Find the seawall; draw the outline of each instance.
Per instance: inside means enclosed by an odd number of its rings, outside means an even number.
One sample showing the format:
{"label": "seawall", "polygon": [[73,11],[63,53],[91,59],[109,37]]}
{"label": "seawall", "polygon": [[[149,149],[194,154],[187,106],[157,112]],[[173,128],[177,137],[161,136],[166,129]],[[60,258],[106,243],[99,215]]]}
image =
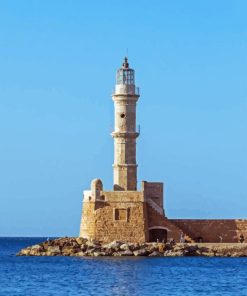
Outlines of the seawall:
{"label": "seawall", "polygon": [[82,238],[61,238],[59,239],[51,240],[32,246],[23,249],[16,255],[21,256],[71,256],[88,257],[111,256],[138,256],[161,257],[195,256],[214,257],[247,257],[247,243],[195,243],[191,244],[171,243],[129,243],[117,241],[114,241],[108,244],[102,244],[97,241],[92,241]]}

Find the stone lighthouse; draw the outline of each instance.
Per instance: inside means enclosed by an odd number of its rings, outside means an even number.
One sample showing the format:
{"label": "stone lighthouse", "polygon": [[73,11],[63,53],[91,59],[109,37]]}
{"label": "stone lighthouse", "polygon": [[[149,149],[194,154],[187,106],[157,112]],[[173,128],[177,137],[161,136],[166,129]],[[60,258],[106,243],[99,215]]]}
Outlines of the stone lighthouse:
{"label": "stone lighthouse", "polygon": [[163,183],[142,181],[138,190],[137,181],[136,142],[139,132],[136,128],[136,107],[139,96],[139,90],[135,85],[135,71],[129,67],[128,59],[125,58],[123,64],[117,71],[115,88],[112,96],[114,103],[115,124],[112,134],[114,141],[113,186],[113,191],[103,189],[103,182],[98,178],[92,180],[90,190],[83,191],[83,201],[82,214],[80,228],[80,236],[92,240],[100,241],[105,243],[117,240],[128,242],[150,242],[165,241],[173,239],[178,243],[182,233],[184,239],[188,242],[199,241],[214,242],[218,242],[219,235],[224,234],[224,240],[228,242],[237,242],[240,234],[247,236],[247,220],[226,220],[168,219],[165,215],[163,201]]}
{"label": "stone lighthouse", "polygon": [[114,141],[114,161],[113,168],[114,190],[137,190],[137,174],[136,151],[136,138],[140,135],[136,130],[136,104],[139,97],[139,90],[135,85],[135,74],[134,70],[130,68],[127,58],[125,58],[121,68],[117,72],[115,90],[112,96],[114,102],[115,116],[115,128],[112,134]]}
{"label": "stone lighthouse", "polygon": [[83,191],[83,205],[80,232],[80,236],[90,239],[94,239],[105,242],[116,240],[121,240],[131,242],[140,242],[162,240],[167,240],[171,235],[175,238],[179,236],[179,231],[165,216],[163,206],[163,183],[142,181],[138,191],[137,180],[136,143],[139,132],[136,127],[136,108],[139,97],[139,90],[135,85],[135,71],[129,67],[128,58],[125,58],[123,64],[117,71],[115,88],[112,97],[114,104],[114,130],[111,134],[114,140],[113,184],[113,191],[104,190],[102,180],[97,178],[92,180],[90,190]]}

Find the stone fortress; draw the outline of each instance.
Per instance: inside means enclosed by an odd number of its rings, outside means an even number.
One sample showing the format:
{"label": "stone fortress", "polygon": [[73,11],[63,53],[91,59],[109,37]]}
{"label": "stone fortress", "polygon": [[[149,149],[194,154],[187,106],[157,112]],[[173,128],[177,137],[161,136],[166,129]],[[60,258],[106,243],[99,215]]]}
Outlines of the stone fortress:
{"label": "stone fortress", "polygon": [[111,134],[114,140],[114,153],[113,176],[114,183],[112,191],[104,191],[102,180],[98,179],[92,180],[90,190],[84,191],[83,204],[80,232],[80,237],[106,242],[117,240],[129,242],[146,242],[167,241],[174,238],[177,243],[183,235],[186,242],[238,242],[241,234],[247,239],[247,220],[236,220],[232,219],[222,220],[190,219],[169,219],[165,214],[163,203],[163,196],[164,188],[163,183],[142,181],[140,190],[137,190],[136,140],[139,136],[139,132],[136,127],[136,108],[137,102],[140,96],[139,89],[135,85],[135,71],[129,67],[128,59],[126,57],[122,66],[117,72],[115,89],[112,98],[114,102],[115,116],[115,125],[114,130]]}

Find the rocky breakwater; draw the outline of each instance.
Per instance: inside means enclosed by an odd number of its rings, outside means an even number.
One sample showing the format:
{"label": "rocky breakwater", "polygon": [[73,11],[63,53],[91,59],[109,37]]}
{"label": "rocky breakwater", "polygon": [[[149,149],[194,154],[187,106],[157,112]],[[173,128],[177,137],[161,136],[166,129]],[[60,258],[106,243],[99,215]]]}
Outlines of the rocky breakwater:
{"label": "rocky breakwater", "polygon": [[161,257],[199,256],[214,257],[216,256],[221,257],[247,257],[247,244],[215,244],[211,243],[189,244],[152,243],[127,243],[118,241],[114,241],[108,244],[103,244],[97,241],[92,241],[82,238],[61,238],[57,239],[51,240],[22,249],[16,256],[78,256],[85,257],[89,256],[93,257],[104,256],[138,256]]}

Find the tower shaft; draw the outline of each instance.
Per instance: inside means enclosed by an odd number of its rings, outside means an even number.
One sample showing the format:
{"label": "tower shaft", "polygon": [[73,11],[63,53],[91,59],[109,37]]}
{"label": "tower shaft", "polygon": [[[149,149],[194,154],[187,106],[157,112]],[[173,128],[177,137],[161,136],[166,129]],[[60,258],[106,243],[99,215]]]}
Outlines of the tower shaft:
{"label": "tower shaft", "polygon": [[117,83],[115,87],[115,91],[112,97],[114,102],[115,114],[115,120],[114,131],[112,135],[114,139],[114,161],[113,168],[114,190],[137,190],[137,174],[136,151],[136,139],[139,134],[136,130],[136,103],[139,97],[139,92],[134,83],[134,70],[128,68],[127,58],[122,68],[118,70],[117,77]]}

